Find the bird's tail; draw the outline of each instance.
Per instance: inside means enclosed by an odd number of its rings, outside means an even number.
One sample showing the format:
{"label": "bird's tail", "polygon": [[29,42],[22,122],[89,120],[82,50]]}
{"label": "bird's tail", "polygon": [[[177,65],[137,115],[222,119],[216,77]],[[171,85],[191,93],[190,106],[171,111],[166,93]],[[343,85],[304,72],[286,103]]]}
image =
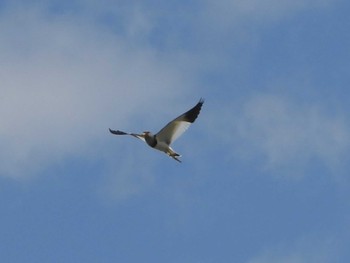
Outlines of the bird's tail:
{"label": "bird's tail", "polygon": [[180,157],[181,157],[181,155],[177,153],[171,148],[169,146],[168,153],[169,157],[171,157],[175,160],[181,163],[181,160],[177,158]]}

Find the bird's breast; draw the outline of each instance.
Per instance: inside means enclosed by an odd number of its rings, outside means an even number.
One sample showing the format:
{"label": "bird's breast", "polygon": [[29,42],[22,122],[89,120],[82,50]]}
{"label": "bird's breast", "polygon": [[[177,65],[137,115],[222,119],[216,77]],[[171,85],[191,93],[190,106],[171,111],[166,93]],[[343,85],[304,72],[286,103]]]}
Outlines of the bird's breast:
{"label": "bird's breast", "polygon": [[157,145],[157,141],[156,136],[146,136],[145,138],[146,142],[149,146],[153,148]]}

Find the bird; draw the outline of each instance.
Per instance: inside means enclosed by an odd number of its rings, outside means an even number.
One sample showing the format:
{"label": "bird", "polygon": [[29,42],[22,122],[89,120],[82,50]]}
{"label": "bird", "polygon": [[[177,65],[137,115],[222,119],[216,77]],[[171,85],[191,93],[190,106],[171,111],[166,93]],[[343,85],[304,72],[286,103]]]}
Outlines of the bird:
{"label": "bird", "polygon": [[110,133],[117,135],[129,135],[139,139],[145,142],[149,146],[155,149],[163,152],[175,160],[181,163],[180,159],[181,155],[176,152],[172,149],[170,145],[184,133],[189,127],[197,118],[201,110],[204,101],[205,100],[201,98],[197,104],[192,108],[186,112],[182,114],[167,124],[157,133],[153,134],[149,131],[145,131],[140,134],[134,133],[130,133],[118,130],[113,130],[109,128]]}

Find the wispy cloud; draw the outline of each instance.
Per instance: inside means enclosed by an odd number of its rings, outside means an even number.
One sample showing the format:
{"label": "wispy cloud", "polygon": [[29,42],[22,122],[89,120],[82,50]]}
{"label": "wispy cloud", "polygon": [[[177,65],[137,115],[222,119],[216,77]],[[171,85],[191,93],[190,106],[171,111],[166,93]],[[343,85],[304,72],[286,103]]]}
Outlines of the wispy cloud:
{"label": "wispy cloud", "polygon": [[296,244],[287,247],[282,245],[277,245],[274,247],[267,249],[259,255],[248,261],[248,263],[281,263],[279,262],[288,263],[322,263],[337,262],[340,250],[337,246],[337,240],[332,238],[324,238],[307,237],[297,240]]}
{"label": "wispy cloud", "polygon": [[87,19],[87,24],[82,23],[84,17],[54,15],[41,6],[24,9],[18,7],[2,13],[0,31],[2,38],[0,46],[0,68],[2,84],[1,91],[0,116],[1,121],[0,138],[0,175],[20,178],[34,174],[67,156],[81,154],[96,140],[104,140],[108,127],[120,123],[127,126],[130,117],[146,108],[151,109],[153,101],[168,101],[181,94],[186,87],[181,76],[181,70],[166,63],[151,48],[129,45],[128,39],[104,30],[99,24],[95,24]]}
{"label": "wispy cloud", "polygon": [[232,147],[235,158],[243,160],[250,161],[258,159],[265,160],[259,163],[268,170],[283,171],[288,171],[292,174],[297,171],[302,172],[310,163],[319,162],[321,167],[327,167],[330,171],[334,171],[347,161],[346,156],[350,149],[349,123],[340,112],[331,113],[325,109],[322,105],[314,104],[303,104],[283,96],[273,95],[257,95],[247,99],[234,109],[229,109],[226,115],[221,113],[227,121],[226,126],[226,136],[221,136],[225,142],[229,142]]}
{"label": "wispy cloud", "polygon": [[[160,118],[178,111],[164,106],[194,92],[192,88],[200,70],[227,63],[216,53],[219,47],[202,50],[198,47],[199,53],[192,56],[186,48],[178,53],[169,49],[159,51],[151,43],[155,33],[159,31],[158,38],[169,38],[163,42],[171,47],[177,46],[169,43],[176,40],[181,28],[169,27],[169,34],[164,34],[159,23],[163,21],[176,21],[177,17],[170,19],[141,2],[130,5],[124,3],[105,0],[105,5],[91,1],[73,1],[69,10],[64,12],[53,3],[43,1],[41,5],[10,5],[2,10],[0,18],[0,31],[2,38],[0,46],[2,83],[0,111],[1,125],[0,129],[1,163],[0,174],[13,177],[26,177],[70,155],[81,155],[98,140],[102,140],[107,127],[122,123],[124,128],[139,128],[152,111],[161,108],[165,112],[158,112]],[[284,98],[267,96],[259,98],[253,98],[242,105],[241,113],[228,128],[240,140],[235,140],[230,135],[227,139],[236,149],[241,147],[238,141],[244,141],[247,155],[262,154],[266,159],[266,168],[277,167],[294,162],[302,166],[313,157],[319,158],[331,168],[348,148],[347,125],[341,117],[324,114],[322,107],[304,106],[300,108]],[[220,1],[196,6],[186,12],[195,11],[198,16],[185,15],[187,30],[195,35],[201,43],[206,39],[226,39],[227,32],[220,30],[224,22],[229,27],[235,24],[236,14],[241,13],[255,20],[257,13],[267,17],[271,14],[284,14],[292,10],[315,7],[323,7],[334,2],[326,1],[267,2],[257,1]],[[162,123],[148,119],[150,127],[161,128]],[[207,30],[209,20],[211,25],[213,30]],[[232,116],[229,108],[226,117]],[[214,37],[217,33],[224,38]],[[184,108],[178,107],[179,113]],[[170,9],[165,14],[171,14]]]}

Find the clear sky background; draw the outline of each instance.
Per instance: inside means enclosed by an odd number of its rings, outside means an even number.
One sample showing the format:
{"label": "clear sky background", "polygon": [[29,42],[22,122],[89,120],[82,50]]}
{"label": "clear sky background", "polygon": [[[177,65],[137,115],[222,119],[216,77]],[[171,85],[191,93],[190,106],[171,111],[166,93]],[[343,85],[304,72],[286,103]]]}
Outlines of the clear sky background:
{"label": "clear sky background", "polygon": [[[240,262],[245,263],[325,263],[350,262],[350,86],[350,2],[343,0],[220,0],[166,1],[58,0],[24,1],[0,1],[0,261],[5,263],[60,262],[149,262],[194,263]],[[206,100],[199,118],[172,147],[183,156],[180,164],[131,137],[117,137],[110,134],[108,128],[137,132],[148,130],[156,132],[168,122],[195,105],[202,96]]]}

